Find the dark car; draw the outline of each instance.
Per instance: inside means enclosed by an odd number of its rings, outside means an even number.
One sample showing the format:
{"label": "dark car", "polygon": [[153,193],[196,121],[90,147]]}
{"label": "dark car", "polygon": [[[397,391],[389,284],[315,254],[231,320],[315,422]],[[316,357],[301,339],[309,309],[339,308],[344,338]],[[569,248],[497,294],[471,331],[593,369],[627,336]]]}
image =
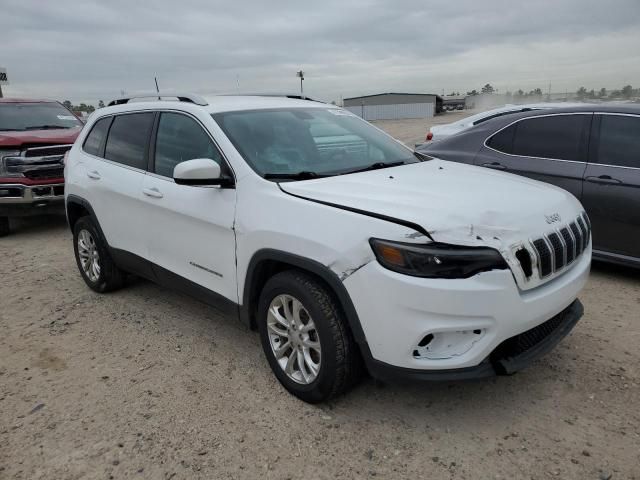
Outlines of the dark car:
{"label": "dark car", "polygon": [[640,105],[598,105],[594,104],[571,108],[517,113],[499,117],[435,143],[419,147],[417,151],[438,158],[481,166],[521,175],[556,185],[569,191],[581,201],[591,220],[593,231],[593,255],[595,259],[640,267]]}

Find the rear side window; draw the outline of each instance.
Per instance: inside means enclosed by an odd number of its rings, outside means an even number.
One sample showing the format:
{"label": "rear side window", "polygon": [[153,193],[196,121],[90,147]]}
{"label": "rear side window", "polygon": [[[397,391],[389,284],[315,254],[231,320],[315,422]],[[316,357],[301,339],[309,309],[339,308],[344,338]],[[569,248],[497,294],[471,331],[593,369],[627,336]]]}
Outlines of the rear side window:
{"label": "rear side window", "polygon": [[142,169],[146,169],[147,165],[146,154],[146,149],[154,118],[154,113],[136,113],[116,116],[113,121],[108,136],[105,151],[105,158],[131,167]]}
{"label": "rear side window", "polygon": [[103,142],[107,134],[110,122],[111,122],[111,117],[107,117],[97,121],[94,125],[91,131],[85,140],[83,147],[85,152],[96,156],[102,156],[102,150]]}
{"label": "rear side window", "polygon": [[581,147],[585,122],[590,117],[586,115],[558,115],[554,116],[538,117],[523,120],[517,123],[513,143],[512,154],[522,156],[570,160],[581,160]]}
{"label": "rear side window", "polygon": [[222,157],[208,135],[196,121],[185,115],[173,113],[162,113],[159,122],[156,140],[155,155],[155,173],[172,178],[174,168],[178,163],[188,160],[203,158],[212,159],[222,166]]}
{"label": "rear side window", "polygon": [[598,153],[598,163],[620,166],[633,167],[640,168],[640,118],[629,116],[607,115],[602,115],[601,118]]}
{"label": "rear side window", "polygon": [[490,147],[501,152],[511,154],[512,152],[513,143],[514,135],[516,130],[517,124],[508,127],[500,131],[490,138],[487,144]]}

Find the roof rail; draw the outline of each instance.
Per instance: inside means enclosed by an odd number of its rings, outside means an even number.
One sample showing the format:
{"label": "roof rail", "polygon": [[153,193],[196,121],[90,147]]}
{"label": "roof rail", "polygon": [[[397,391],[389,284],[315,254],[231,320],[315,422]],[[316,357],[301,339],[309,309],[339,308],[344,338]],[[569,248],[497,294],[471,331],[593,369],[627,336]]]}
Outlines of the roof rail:
{"label": "roof rail", "polygon": [[152,92],[146,92],[115,99],[109,102],[107,106],[126,104],[132,100],[146,98],[160,100],[168,98],[173,99],[177,98],[178,101],[183,102],[191,103],[202,106],[208,105],[208,102],[202,97],[198,95],[187,93],[174,93]]}
{"label": "roof rail", "polygon": [[220,96],[247,96],[270,97],[279,97],[284,98],[297,99],[311,101],[321,103],[325,103],[323,102],[304,95],[293,93],[246,93],[231,93],[217,94]]}

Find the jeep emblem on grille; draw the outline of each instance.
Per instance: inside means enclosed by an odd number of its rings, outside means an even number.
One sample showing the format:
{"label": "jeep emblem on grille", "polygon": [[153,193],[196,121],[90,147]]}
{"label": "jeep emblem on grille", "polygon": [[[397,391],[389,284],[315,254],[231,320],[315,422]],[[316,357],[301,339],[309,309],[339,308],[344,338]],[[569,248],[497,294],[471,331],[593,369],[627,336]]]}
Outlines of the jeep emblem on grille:
{"label": "jeep emblem on grille", "polygon": [[554,213],[550,215],[545,215],[546,222],[549,224],[562,221],[560,216],[559,213]]}

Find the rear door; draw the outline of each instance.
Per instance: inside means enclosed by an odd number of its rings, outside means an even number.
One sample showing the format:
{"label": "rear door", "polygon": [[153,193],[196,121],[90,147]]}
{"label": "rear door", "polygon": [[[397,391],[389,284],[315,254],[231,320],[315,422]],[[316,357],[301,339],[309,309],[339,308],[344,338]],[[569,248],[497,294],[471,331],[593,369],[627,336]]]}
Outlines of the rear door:
{"label": "rear door", "polygon": [[156,270],[156,275],[166,283],[174,283],[173,273],[221,295],[237,303],[235,240],[234,224],[236,189],[229,188],[177,185],[173,179],[173,169],[179,162],[199,158],[208,158],[220,164],[222,173],[231,173],[221,153],[203,126],[192,116],[178,112],[162,112],[157,122],[155,137],[152,145],[150,172],[144,180],[142,191],[148,214],[148,247],[152,262],[162,268]]}
{"label": "rear door", "polygon": [[593,129],[594,133],[590,151],[590,162],[584,174],[584,186],[583,203],[592,221],[594,249],[627,256],[640,257],[640,117],[634,114],[596,114]]}
{"label": "rear door", "polygon": [[580,200],[582,193],[582,180],[586,165],[590,124],[593,116],[591,112],[580,113],[544,115],[521,119],[497,132],[487,139],[474,161],[476,165],[509,172],[556,185],[570,192]]}
{"label": "rear door", "polygon": [[107,241],[111,247],[146,258],[145,225],[146,221],[145,206],[141,199],[141,191],[148,161],[148,144],[155,113],[145,112],[135,112],[108,117],[97,122],[94,131],[106,131],[106,140],[94,139],[90,133],[84,146],[85,152],[91,154],[85,156],[86,173],[90,187],[86,190],[90,195],[89,201],[97,217]]}

